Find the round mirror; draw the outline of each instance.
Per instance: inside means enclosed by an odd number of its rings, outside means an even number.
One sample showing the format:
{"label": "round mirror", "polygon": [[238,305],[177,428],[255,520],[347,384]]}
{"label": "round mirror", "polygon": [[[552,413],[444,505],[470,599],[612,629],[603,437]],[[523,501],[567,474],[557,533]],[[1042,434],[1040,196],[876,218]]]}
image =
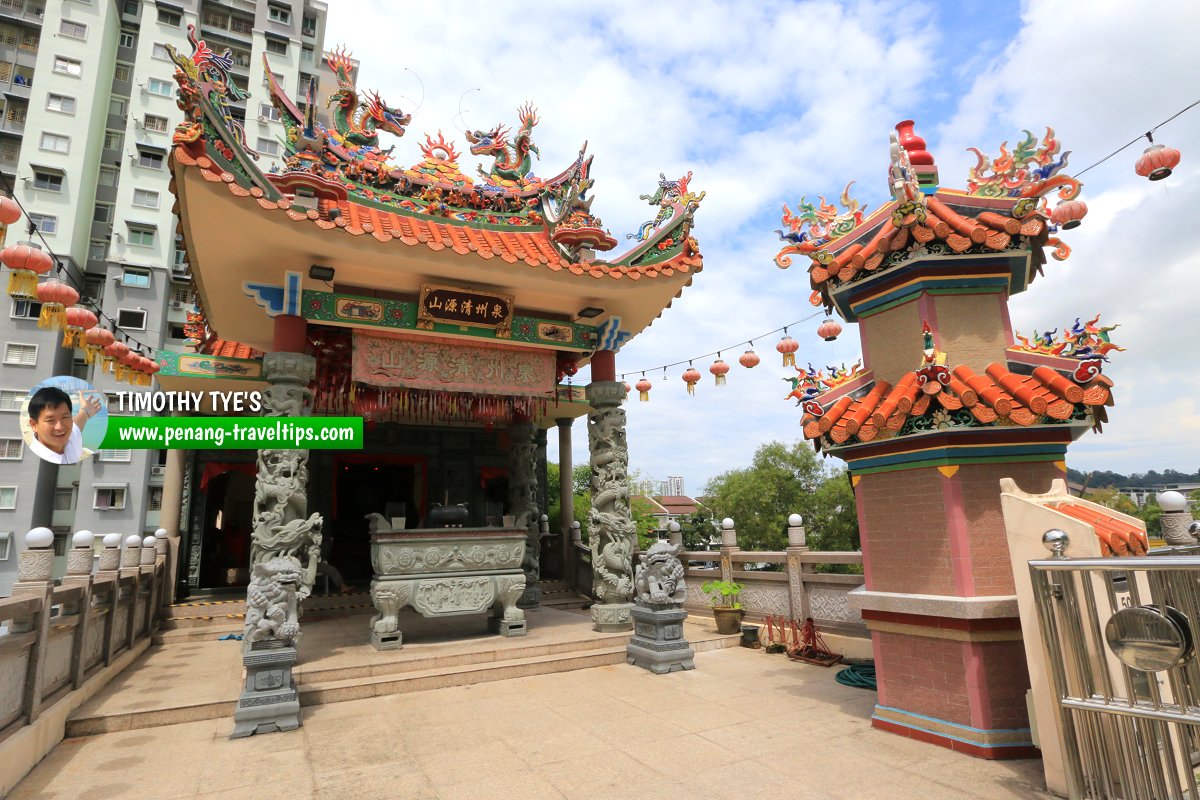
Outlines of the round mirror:
{"label": "round mirror", "polygon": [[1185,663],[1192,655],[1192,639],[1189,622],[1185,616],[1174,608],[1168,607],[1163,610],[1153,605],[1123,609],[1112,615],[1105,628],[1105,638],[1114,655],[1123,663],[1132,668],[1149,672],[1165,670]]}

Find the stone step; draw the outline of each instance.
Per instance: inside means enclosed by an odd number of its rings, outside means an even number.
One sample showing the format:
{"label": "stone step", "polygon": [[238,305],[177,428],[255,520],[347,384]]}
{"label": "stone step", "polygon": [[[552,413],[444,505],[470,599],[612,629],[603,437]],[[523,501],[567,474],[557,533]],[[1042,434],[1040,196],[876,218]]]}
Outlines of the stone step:
{"label": "stone step", "polygon": [[[405,663],[384,663],[306,672],[301,664],[295,669],[301,705],[309,706],[454,686],[459,686],[625,663],[628,637],[606,637],[504,650],[504,659],[496,660],[497,651],[449,653],[416,659]],[[66,736],[71,737],[155,727],[201,720],[232,717],[236,704],[236,697],[226,699],[141,711],[126,711],[103,714],[79,714],[66,722]],[[690,643],[697,653],[738,645],[739,636],[709,636]],[[230,688],[231,696],[239,690],[235,682]]]}

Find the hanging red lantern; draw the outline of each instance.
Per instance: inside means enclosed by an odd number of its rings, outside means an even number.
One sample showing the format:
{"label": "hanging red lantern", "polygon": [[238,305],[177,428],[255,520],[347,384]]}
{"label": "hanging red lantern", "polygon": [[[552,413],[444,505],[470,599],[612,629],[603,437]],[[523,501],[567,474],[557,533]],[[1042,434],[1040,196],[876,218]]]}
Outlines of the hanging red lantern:
{"label": "hanging red lantern", "polygon": [[95,362],[96,358],[101,356],[105,347],[113,343],[115,339],[111,331],[99,326],[95,326],[85,331],[84,338],[85,362],[90,365]]}
{"label": "hanging red lantern", "polygon": [[38,327],[59,330],[64,329],[67,323],[66,316],[66,307],[73,305],[79,301],[79,295],[77,291],[65,283],[56,279],[51,279],[37,285],[36,297],[42,304],[41,310],[38,321]]}
{"label": "hanging red lantern", "polygon": [[639,393],[639,400],[642,402],[648,402],[649,398],[649,392],[652,388],[652,384],[648,379],[643,376],[636,384],[636,388]]}
{"label": "hanging red lantern", "polygon": [[6,225],[12,225],[20,219],[21,215],[21,209],[17,202],[11,197],[5,196],[0,198],[0,224]]}
{"label": "hanging red lantern", "polygon": [[62,347],[83,347],[86,341],[84,332],[98,324],[98,320],[95,313],[81,306],[72,306],[65,310],[66,322]]}
{"label": "hanging red lantern", "polygon": [[817,330],[818,335],[826,341],[835,341],[842,331],[842,326],[835,320],[831,317],[827,317],[820,325]]}
{"label": "hanging red lantern", "polygon": [[719,386],[726,384],[726,375],[730,368],[728,364],[719,358],[709,367],[709,371],[715,376],[715,384]]}
{"label": "hanging red lantern", "polygon": [[136,382],[136,372],[140,362],[140,356],[134,351],[129,351],[120,359],[120,365],[123,369],[118,376],[118,380],[123,380],[132,385]]}
{"label": "hanging red lantern", "polygon": [[694,395],[694,389],[696,384],[701,378],[701,374],[694,367],[689,364],[689,367],[681,376],[687,385],[687,388],[689,395]]}
{"label": "hanging red lantern", "polygon": [[11,270],[7,291],[11,297],[25,299],[33,299],[37,298],[38,276],[48,273],[53,268],[53,261],[49,255],[29,243],[7,246],[0,251],[0,261]]}
{"label": "hanging red lantern", "polygon": [[21,216],[21,209],[17,202],[11,197],[0,197],[0,244],[4,243],[7,233],[7,228],[18,221]]}
{"label": "hanging red lantern", "polygon": [[1069,230],[1078,227],[1088,212],[1087,204],[1078,200],[1069,200],[1058,203],[1051,213],[1051,221],[1060,226],[1065,230]]}
{"label": "hanging red lantern", "polygon": [[118,381],[125,376],[120,362],[129,351],[129,347],[124,343],[115,341],[104,347],[104,361],[102,366],[102,370],[113,374]]}
{"label": "hanging red lantern", "polygon": [[745,368],[749,369],[758,365],[762,359],[755,353],[753,349],[751,349],[744,352],[739,358],[739,363]]}
{"label": "hanging red lantern", "polygon": [[799,343],[793,338],[785,333],[784,337],[776,344],[776,350],[782,354],[783,358],[783,366],[795,366],[795,354],[799,347]]}
{"label": "hanging red lantern", "polygon": [[1137,174],[1152,181],[1162,180],[1172,174],[1172,170],[1177,166],[1181,158],[1180,150],[1152,143],[1137,160],[1135,170]]}

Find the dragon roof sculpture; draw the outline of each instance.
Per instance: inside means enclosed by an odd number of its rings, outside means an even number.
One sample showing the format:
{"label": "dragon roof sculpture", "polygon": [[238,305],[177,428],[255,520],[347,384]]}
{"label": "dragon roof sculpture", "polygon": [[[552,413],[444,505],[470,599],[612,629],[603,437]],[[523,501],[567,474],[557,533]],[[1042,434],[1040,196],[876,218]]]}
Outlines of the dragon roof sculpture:
{"label": "dragon roof sculpture", "polygon": [[328,55],[327,64],[337,77],[338,89],[329,97],[327,105],[333,108],[334,140],[345,145],[379,147],[378,134],[380,129],[401,138],[412,118],[410,114],[404,114],[400,109],[388,106],[376,92],[369,92],[364,95],[358,93],[351,78],[353,63],[348,52],[341,48]]}
{"label": "dragon roof sculpture", "polygon": [[531,137],[533,127],[538,123],[537,110],[527,103],[518,109],[520,125],[516,136],[512,142],[507,141],[509,130],[499,125],[489,131],[468,131],[465,135],[470,145],[470,152],[474,155],[490,156],[494,159],[492,167],[486,171],[480,166],[478,171],[488,185],[508,189],[523,189],[539,182],[532,174],[532,156],[540,156],[540,152]]}

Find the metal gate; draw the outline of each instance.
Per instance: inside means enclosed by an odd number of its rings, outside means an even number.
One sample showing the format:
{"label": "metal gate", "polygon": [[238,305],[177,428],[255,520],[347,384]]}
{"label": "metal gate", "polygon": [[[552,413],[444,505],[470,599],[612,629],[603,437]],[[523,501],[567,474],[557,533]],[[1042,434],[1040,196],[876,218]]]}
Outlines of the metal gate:
{"label": "metal gate", "polygon": [[1171,798],[1200,799],[1196,775],[1200,761],[1200,674],[1193,636],[1200,619],[1200,556],[1143,557],[1033,561],[1030,566],[1042,637],[1049,657],[1047,670],[1053,680],[1070,797],[1103,800],[1164,800]]}

